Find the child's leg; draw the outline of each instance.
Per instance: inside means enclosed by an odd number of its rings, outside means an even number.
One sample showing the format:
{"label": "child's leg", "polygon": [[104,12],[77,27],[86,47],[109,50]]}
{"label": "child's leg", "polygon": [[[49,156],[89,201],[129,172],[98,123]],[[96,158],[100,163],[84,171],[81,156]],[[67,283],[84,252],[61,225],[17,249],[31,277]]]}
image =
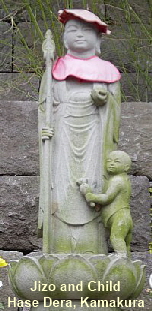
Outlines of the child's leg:
{"label": "child's leg", "polygon": [[130,243],[129,238],[129,236],[126,244],[126,241],[125,241],[129,231],[130,232],[131,232],[132,224],[132,220],[129,211],[125,209],[121,209],[113,215],[111,217],[109,220],[108,226],[112,227],[111,228],[110,240],[115,252],[123,254],[123,255],[127,256],[129,245]]}

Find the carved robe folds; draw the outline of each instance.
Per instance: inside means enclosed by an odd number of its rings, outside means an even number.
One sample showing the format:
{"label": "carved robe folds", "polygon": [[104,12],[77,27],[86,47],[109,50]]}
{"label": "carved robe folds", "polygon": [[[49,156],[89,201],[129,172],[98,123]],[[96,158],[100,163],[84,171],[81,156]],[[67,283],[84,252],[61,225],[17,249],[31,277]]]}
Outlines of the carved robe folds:
{"label": "carved robe folds", "polygon": [[[50,191],[52,191],[52,196],[51,211],[52,215],[51,246],[52,253],[106,253],[104,228],[101,221],[99,212],[96,212],[94,208],[89,207],[79,190],[76,181],[81,178],[88,178],[89,185],[98,193],[102,191],[106,186],[105,158],[109,152],[116,149],[118,140],[118,134],[120,114],[120,95],[119,82],[109,84],[103,83],[97,84],[108,90],[108,101],[103,107],[96,107],[92,100],[91,94],[94,84],[89,82],[79,82],[72,78],[62,81],[54,81],[53,91],[54,103],[53,107],[54,121],[53,127],[55,132],[52,143],[53,147],[51,177],[53,182],[50,186]],[[40,200],[39,227],[43,222],[43,180],[40,184]],[[39,128],[45,125],[45,104],[43,103],[39,108]],[[40,92],[44,97],[45,81],[45,76],[44,74]],[[43,156],[41,160],[41,168],[43,165]],[[42,97],[40,102],[44,102]]]}

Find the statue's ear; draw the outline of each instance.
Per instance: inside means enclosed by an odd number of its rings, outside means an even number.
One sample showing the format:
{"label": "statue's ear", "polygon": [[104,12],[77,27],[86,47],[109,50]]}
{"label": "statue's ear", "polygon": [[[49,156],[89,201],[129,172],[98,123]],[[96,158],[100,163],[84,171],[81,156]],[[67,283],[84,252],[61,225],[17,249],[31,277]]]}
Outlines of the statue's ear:
{"label": "statue's ear", "polygon": [[129,163],[128,165],[127,163],[124,167],[124,171],[127,172],[129,171],[130,167]]}
{"label": "statue's ear", "polygon": [[95,49],[96,55],[100,55],[101,53],[101,49],[100,49],[102,38],[102,34],[100,33],[99,32],[96,45]]}

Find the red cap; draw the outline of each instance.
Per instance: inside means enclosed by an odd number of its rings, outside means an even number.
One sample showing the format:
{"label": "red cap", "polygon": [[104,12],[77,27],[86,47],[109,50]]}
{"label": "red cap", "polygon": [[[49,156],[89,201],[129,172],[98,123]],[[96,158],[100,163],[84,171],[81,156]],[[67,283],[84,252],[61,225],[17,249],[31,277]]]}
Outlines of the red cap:
{"label": "red cap", "polygon": [[108,30],[108,25],[99,19],[100,18],[93,13],[88,10],[74,9],[76,10],[69,9],[65,9],[63,10],[59,10],[58,13],[58,17],[59,21],[63,23],[64,24],[71,19],[79,19],[89,23],[91,23],[97,27],[99,31],[106,34],[110,34],[111,32],[112,31]]}

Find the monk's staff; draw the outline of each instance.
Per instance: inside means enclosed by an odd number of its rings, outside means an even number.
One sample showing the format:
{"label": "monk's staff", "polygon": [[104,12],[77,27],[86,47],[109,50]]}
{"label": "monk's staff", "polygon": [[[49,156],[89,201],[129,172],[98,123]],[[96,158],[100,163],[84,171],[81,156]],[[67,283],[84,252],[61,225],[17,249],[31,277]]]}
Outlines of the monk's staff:
{"label": "monk's staff", "polygon": [[[42,137],[43,141],[43,146],[44,168],[43,166],[44,172],[44,204],[43,227],[43,252],[46,253],[50,253],[51,235],[50,233],[51,229],[51,210],[52,206],[51,191],[51,169],[52,147],[52,142],[51,137],[43,135]],[[46,131],[52,128],[53,126],[53,113],[52,109],[53,105],[52,88],[52,73],[51,75],[52,68],[52,64],[54,57],[55,46],[54,43],[52,36],[51,30],[48,30],[45,35],[45,39],[42,46],[42,49],[44,56],[46,68],[46,100],[45,117],[45,121]],[[45,129],[41,130],[45,132]]]}

